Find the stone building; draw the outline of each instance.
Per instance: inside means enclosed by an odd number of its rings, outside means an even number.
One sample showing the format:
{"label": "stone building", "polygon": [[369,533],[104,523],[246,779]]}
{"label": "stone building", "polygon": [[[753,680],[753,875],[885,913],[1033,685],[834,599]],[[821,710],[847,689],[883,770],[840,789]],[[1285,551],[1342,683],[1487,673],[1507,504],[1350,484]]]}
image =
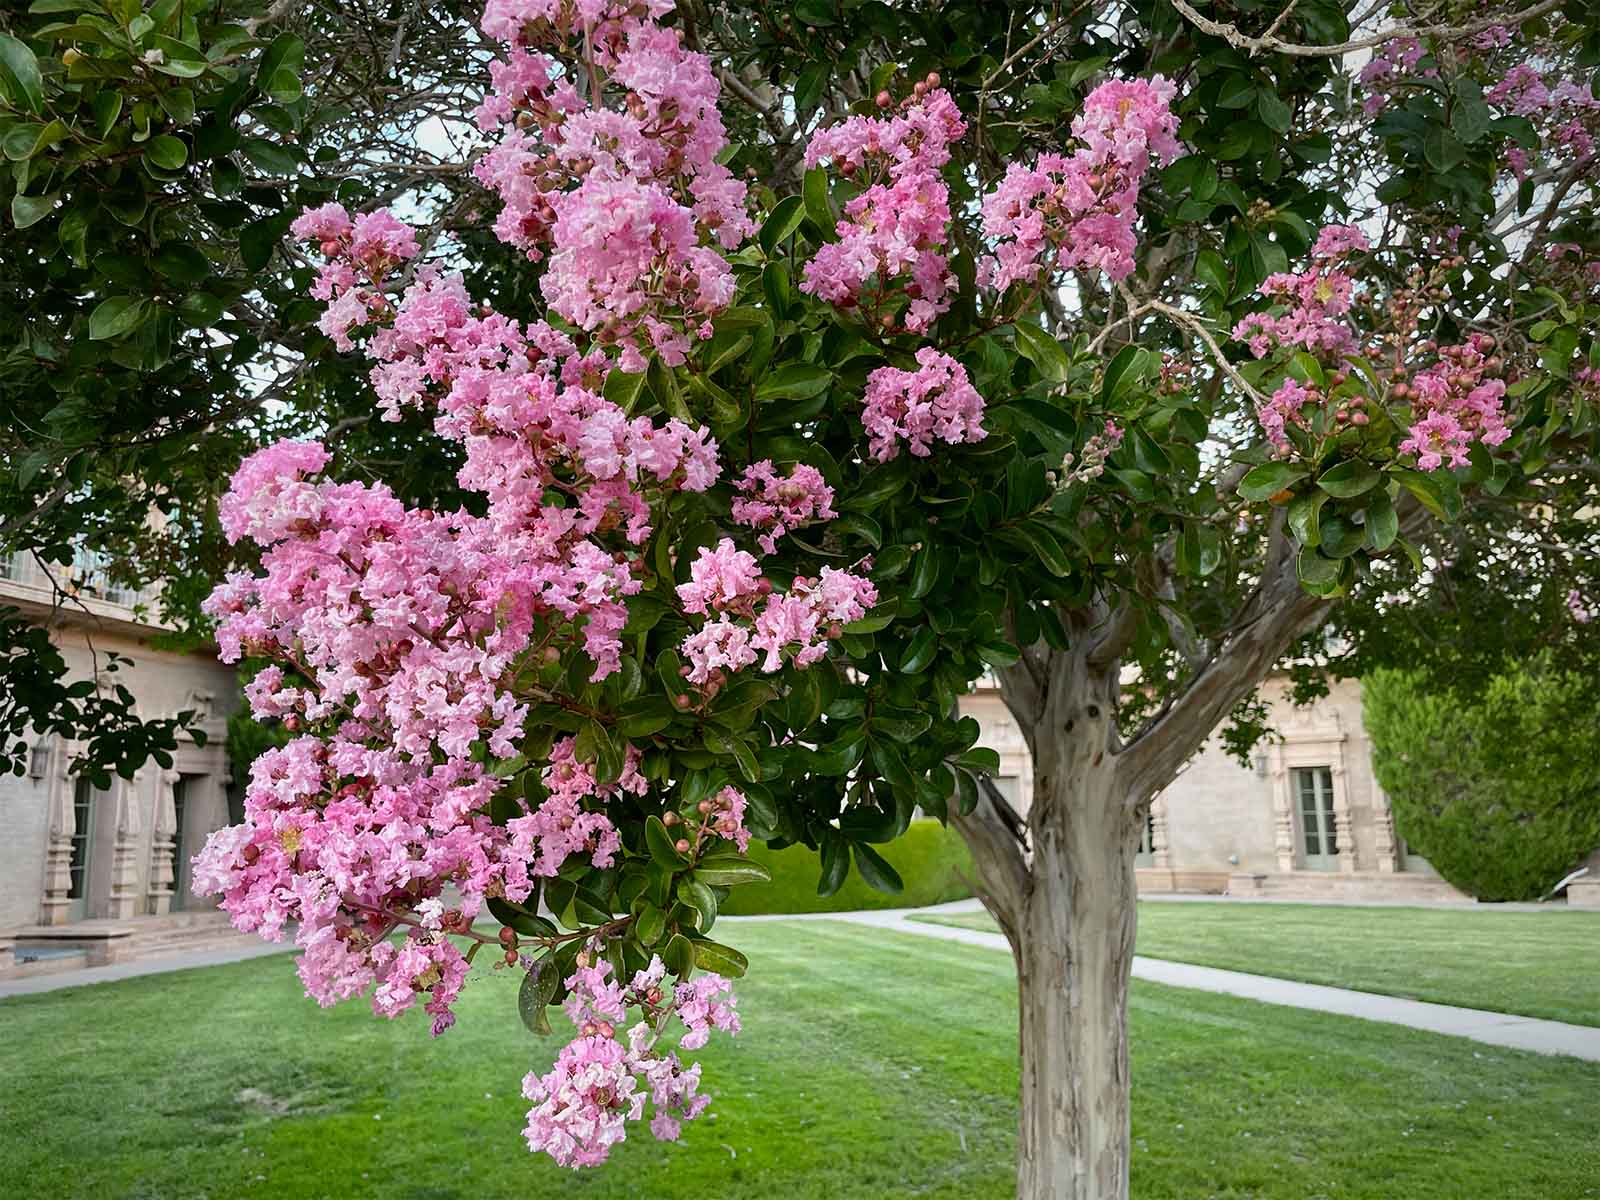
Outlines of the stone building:
{"label": "stone building", "polygon": [[[1276,677],[1262,688],[1278,739],[1257,747],[1249,767],[1239,765],[1214,738],[1152,805],[1137,862],[1138,885],[1143,893],[1191,892],[1274,898],[1405,901],[1466,900],[1406,845],[1396,829],[1392,810],[1373,772],[1370,746],[1363,723],[1360,683],[1351,679],[1336,684],[1326,699],[1299,709],[1287,699],[1287,681]],[[986,687],[968,699],[963,708],[983,726],[983,743],[1001,754],[1000,790],[1023,812],[1030,803],[1032,783],[1026,744],[995,689]],[[1567,890],[1570,903],[1600,907],[1600,853],[1590,858],[1590,877]]]}
{"label": "stone building", "polygon": [[96,585],[97,564],[84,558],[70,570],[49,574],[29,556],[0,556],[0,602],[48,625],[75,679],[93,679],[110,652],[132,661],[108,677],[133,692],[140,715],[149,719],[195,708],[208,738],[204,747],[186,739],[168,770],[150,761],[129,782],[116,777],[106,792],[67,772],[76,747],[51,736],[34,742],[26,775],[0,778],[0,972],[109,961],[225,929],[222,914],[190,892],[188,860],[211,832],[229,822],[225,719],[238,700],[234,674],[205,653],[183,654],[157,650],[149,642],[160,631],[144,610],[146,597]]}

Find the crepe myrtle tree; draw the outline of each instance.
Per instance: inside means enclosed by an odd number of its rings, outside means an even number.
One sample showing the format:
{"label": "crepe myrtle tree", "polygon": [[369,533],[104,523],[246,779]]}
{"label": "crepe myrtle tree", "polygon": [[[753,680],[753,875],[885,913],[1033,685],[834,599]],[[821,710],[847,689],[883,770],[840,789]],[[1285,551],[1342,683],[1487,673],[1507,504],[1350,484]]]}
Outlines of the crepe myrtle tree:
{"label": "crepe myrtle tree", "polygon": [[[923,809],[961,830],[1018,963],[1022,1067],[1019,1196],[1126,1196],[1129,1166],[1127,989],[1135,926],[1134,856],[1147,805],[1296,640],[1363,588],[1374,562],[1425,571],[1417,536],[1479,494],[1515,499],[1537,469],[1593,468],[1587,230],[1594,99],[1565,75],[1590,60],[1592,35],[1539,11],[1353,39],[1340,9],[1314,5],[1257,36],[1179,8],[1129,10],[1129,29],[1148,22],[1149,60],[1118,61],[1106,36],[1073,14],[1000,31],[1014,55],[929,65],[931,39],[881,46],[902,16],[882,5],[797,5],[794,17],[859,50],[829,104],[803,60],[807,92],[785,107],[712,54],[703,12],[653,0],[489,0],[481,30],[500,50],[477,118],[488,142],[473,171],[495,198],[494,234],[525,253],[545,308],[529,318],[498,312],[393,212],[319,205],[292,230],[319,257],[320,332],[366,359],[384,417],[422,410],[464,461],[457,481],[477,502],[451,512],[409,506],[380,483],[338,483],[317,442],[284,441],[246,459],[219,510],[228,537],[260,558],[210,597],[224,659],[266,662],[245,689],[253,711],[292,735],[253,764],[242,824],[212,836],[194,872],[243,928],[296,936],[306,991],[324,1005],[365,993],[385,1017],[422,1005],[442,1035],[475,956],[521,976],[521,1015],[539,1033],[562,1001],[577,1035],[525,1082],[528,1145],[572,1167],[599,1164],[636,1119],[669,1140],[709,1102],[684,1054],[740,1024],[729,981],[750,966],[716,923],[727,890],[765,877],[743,853],[750,838],[816,848],[824,894],[854,871],[890,892],[901,884],[879,851]],[[808,113],[789,194],[747,182],[719,111],[724,81],[781,122]],[[1034,757],[1032,807],[1014,813],[987,779],[999,764],[957,702],[992,671]],[[1022,68],[1050,80],[1031,108],[986,108],[993,73]],[[1351,46],[1378,48],[1356,96],[1339,72]],[[1024,133],[1042,106],[1053,145]]]}

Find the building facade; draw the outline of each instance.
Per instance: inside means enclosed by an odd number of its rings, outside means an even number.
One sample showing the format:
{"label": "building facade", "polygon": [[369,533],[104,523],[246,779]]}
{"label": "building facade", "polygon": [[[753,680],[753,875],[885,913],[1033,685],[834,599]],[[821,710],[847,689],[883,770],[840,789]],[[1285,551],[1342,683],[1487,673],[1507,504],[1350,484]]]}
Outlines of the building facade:
{"label": "building facade", "polygon": [[[1392,809],[1373,772],[1371,749],[1362,718],[1361,687],[1354,679],[1336,683],[1328,697],[1302,709],[1289,702],[1287,680],[1274,677],[1262,689],[1277,738],[1256,748],[1249,766],[1240,766],[1214,737],[1152,805],[1137,860],[1139,890],[1150,893],[1188,892],[1289,899],[1423,901],[1468,899],[1407,848],[1396,828]],[[983,728],[982,742],[1001,754],[1000,790],[1024,813],[1032,797],[1031,765],[1023,737],[994,688],[984,688],[963,705]],[[1600,854],[1591,857],[1590,877],[1567,889],[1570,903],[1600,906]]]}
{"label": "building facade", "polygon": [[[114,960],[177,929],[218,924],[212,901],[192,895],[188,860],[212,831],[229,823],[226,718],[238,701],[234,673],[204,653],[180,654],[155,649],[149,642],[160,630],[143,611],[144,597],[94,585],[95,564],[80,562],[70,571],[48,572],[29,556],[0,557],[0,604],[17,608],[48,627],[74,679],[120,683],[134,695],[139,716],[149,719],[196,709],[207,737],[204,746],[186,738],[169,769],[150,761],[129,780],[115,778],[104,791],[68,771],[78,746],[51,736],[34,742],[26,775],[0,778],[0,971],[70,952],[94,962]],[[131,661],[109,675],[102,669],[109,652]]]}

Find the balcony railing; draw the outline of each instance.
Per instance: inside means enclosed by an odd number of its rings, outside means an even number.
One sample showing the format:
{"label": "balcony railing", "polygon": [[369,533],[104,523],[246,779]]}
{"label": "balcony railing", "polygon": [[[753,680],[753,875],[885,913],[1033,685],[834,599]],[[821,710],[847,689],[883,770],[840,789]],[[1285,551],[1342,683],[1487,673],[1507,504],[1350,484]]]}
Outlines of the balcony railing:
{"label": "balcony railing", "polygon": [[127,609],[154,598],[155,588],[132,589],[110,582],[105,555],[81,548],[76,552],[71,566],[43,565],[31,554],[24,552],[0,554],[0,584],[9,583],[53,593],[57,589],[79,599],[101,601]]}

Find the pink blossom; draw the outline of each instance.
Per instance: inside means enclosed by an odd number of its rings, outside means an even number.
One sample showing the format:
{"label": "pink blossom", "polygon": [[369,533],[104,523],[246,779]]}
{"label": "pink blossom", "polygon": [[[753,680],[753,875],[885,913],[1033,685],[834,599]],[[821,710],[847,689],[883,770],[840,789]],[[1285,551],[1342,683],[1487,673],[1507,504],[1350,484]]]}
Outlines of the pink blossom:
{"label": "pink blossom", "polygon": [[965,368],[953,358],[927,346],[916,352],[917,370],[909,371],[891,367],[878,368],[869,374],[862,420],[869,436],[871,455],[882,463],[896,458],[902,440],[914,456],[928,457],[935,439],[952,444],[980,441],[986,435],[981,423],[985,403],[971,383]]}
{"label": "pink blossom", "polygon": [[1046,154],[1031,168],[1011,163],[1001,183],[982,202],[983,233],[995,243],[994,255],[979,263],[978,282],[1002,290],[1017,282],[1035,282],[1044,274],[1077,269],[1097,270],[1118,281],[1132,272],[1140,181],[1152,165],[1171,161],[1181,150],[1175,136],[1178,122],[1170,107],[1176,87],[1162,76],[1147,80],[1109,81],[1093,90],[1071,128],[1082,145],[1069,156]]}
{"label": "pink blossom", "polygon": [[795,529],[812,522],[832,519],[837,515],[832,508],[833,492],[816,468],[804,463],[794,464],[787,477],[780,477],[770,459],[749,466],[735,486],[740,495],[732,503],[732,516],[735,522],[761,532],[757,540],[765,554],[774,554],[778,540]]}
{"label": "pink blossom", "polygon": [[867,185],[846,204],[834,240],[821,246],[803,271],[800,290],[840,306],[853,307],[868,301],[869,281],[875,281],[878,296],[890,291],[892,281],[904,279],[903,290],[910,303],[901,320],[907,331],[922,332],[950,305],[947,296],[956,281],[942,250],[950,220],[948,189],[938,171],[950,158],[950,147],[966,130],[960,114],[948,92],[938,87],[907,100],[898,112],[882,117],[851,116],[838,125],[818,131],[807,145],[805,162],[811,168],[827,160],[838,171]]}
{"label": "pink blossom", "polygon": [[1445,464],[1453,468],[1467,465],[1469,445],[1476,440],[1489,447],[1499,445],[1511,436],[1502,411],[1506,388],[1502,379],[1490,377],[1487,359],[1493,347],[1492,338],[1474,334],[1463,344],[1441,348],[1439,364],[1415,374],[1410,381],[1413,416],[1407,438],[1400,443],[1400,452],[1417,454],[1419,469],[1429,472]]}

